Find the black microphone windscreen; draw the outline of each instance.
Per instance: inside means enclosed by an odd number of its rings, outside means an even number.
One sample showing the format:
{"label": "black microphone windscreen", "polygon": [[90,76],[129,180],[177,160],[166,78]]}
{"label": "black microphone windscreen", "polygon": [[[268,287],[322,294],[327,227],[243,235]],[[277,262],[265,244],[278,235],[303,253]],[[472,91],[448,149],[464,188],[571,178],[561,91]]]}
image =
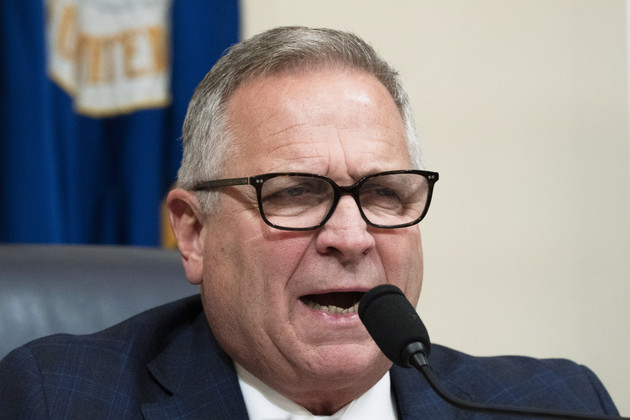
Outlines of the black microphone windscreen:
{"label": "black microphone windscreen", "polygon": [[425,356],[429,357],[430,347],[430,342],[428,333],[417,312],[401,290],[396,286],[389,284],[385,284],[376,287],[367,292],[361,299],[358,312],[361,320],[372,337],[383,353],[394,363],[401,366],[409,367],[409,360],[403,360],[403,351],[410,343],[421,342],[425,348]]}

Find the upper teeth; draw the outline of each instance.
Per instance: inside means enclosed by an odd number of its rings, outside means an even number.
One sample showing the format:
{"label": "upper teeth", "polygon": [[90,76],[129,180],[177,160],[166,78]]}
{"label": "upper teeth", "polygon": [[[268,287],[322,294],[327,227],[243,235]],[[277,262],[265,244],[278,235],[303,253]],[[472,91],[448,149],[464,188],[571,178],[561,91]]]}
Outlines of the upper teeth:
{"label": "upper teeth", "polygon": [[323,306],[314,302],[308,300],[304,302],[311,308],[316,310],[320,310],[334,314],[343,314],[358,313],[359,302],[357,302],[352,306],[348,308],[343,308],[333,305],[329,305]]}

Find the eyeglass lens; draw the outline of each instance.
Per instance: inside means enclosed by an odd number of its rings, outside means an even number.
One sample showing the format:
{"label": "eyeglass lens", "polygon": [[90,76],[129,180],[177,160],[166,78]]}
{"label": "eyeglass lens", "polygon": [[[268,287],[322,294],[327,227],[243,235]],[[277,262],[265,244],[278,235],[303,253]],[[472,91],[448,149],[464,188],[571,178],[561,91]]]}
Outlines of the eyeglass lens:
{"label": "eyeglass lens", "polygon": [[[332,183],[322,178],[298,175],[285,175],[268,179],[262,184],[260,195],[262,211],[269,222],[276,226],[290,228],[307,228],[317,226],[327,217],[335,201],[335,189]],[[359,186],[358,193],[360,205],[364,216],[370,223],[386,227],[412,223],[421,217],[425,209],[428,193],[428,182],[422,175],[414,173],[398,173],[394,174],[379,174],[366,178]]]}

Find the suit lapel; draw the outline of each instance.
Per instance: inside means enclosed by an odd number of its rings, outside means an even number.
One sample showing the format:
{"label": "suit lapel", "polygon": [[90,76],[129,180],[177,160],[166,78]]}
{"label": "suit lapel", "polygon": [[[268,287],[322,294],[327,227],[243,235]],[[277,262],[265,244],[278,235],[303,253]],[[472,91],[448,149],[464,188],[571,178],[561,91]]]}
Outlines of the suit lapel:
{"label": "suit lapel", "polygon": [[233,363],[229,357],[222,351],[211,332],[203,311],[196,320],[177,335],[160,355],[148,364],[148,369],[164,391],[164,396],[160,400],[142,405],[142,411],[146,420],[173,419],[197,419],[208,418],[217,419],[248,418],[244,402]]}
{"label": "suit lapel", "polygon": [[462,420],[470,417],[470,413],[457,409],[444,401],[433,391],[421,373],[411,368],[406,369],[397,366],[393,366],[390,372],[392,381],[392,385],[397,405],[399,418],[402,420],[416,420],[433,419],[431,420],[447,419],[451,420],[455,419]]}

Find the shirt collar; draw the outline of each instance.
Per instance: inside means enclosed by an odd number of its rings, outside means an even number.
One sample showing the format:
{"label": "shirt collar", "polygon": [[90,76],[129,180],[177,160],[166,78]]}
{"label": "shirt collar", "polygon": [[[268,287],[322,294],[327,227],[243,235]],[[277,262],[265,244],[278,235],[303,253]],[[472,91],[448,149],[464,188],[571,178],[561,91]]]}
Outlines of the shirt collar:
{"label": "shirt collar", "polygon": [[235,363],[240,386],[248,413],[251,420],[314,420],[318,419],[343,420],[363,420],[367,418],[376,418],[386,420],[397,420],[396,410],[391,388],[390,373],[386,373],[381,380],[359,398],[353,401],[331,416],[317,416],[312,414],[304,408],[280,394],[265,384],[242,367]]}

